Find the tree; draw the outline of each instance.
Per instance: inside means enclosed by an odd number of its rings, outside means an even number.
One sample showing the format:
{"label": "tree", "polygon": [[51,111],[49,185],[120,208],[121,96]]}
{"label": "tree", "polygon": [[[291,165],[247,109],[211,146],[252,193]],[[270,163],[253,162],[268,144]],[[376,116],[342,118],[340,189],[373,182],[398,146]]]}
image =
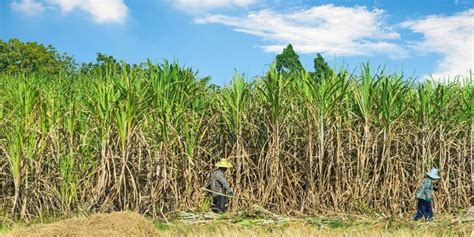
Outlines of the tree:
{"label": "tree", "polygon": [[15,74],[25,74],[36,73],[48,75],[55,75],[63,73],[69,73],[75,71],[75,63],[73,58],[65,54],[60,55],[54,47],[50,45],[46,46],[33,42],[28,42],[24,43],[17,39],[11,39],[7,42],[0,40],[0,73]]}
{"label": "tree", "polygon": [[109,72],[112,73],[116,73],[124,71],[128,72],[139,73],[145,71],[147,63],[134,64],[130,64],[123,60],[117,60],[112,56],[98,52],[96,55],[96,62],[94,63],[90,62],[81,64],[79,68],[79,73],[88,75],[93,74],[100,74]]}
{"label": "tree", "polygon": [[314,75],[316,79],[320,80],[323,78],[328,78],[332,76],[333,72],[332,70],[327,63],[320,53],[319,52],[314,60],[314,68],[315,70]]}
{"label": "tree", "polygon": [[294,52],[293,47],[290,43],[283,51],[282,53],[277,55],[276,58],[276,67],[279,72],[295,73],[305,69],[304,68],[299,60],[299,57],[295,51]]}

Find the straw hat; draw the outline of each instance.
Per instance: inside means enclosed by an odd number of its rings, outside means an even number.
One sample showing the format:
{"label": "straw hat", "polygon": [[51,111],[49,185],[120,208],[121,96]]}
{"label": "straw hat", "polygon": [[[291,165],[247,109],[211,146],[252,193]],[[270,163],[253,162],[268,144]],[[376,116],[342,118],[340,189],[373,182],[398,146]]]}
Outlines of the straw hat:
{"label": "straw hat", "polygon": [[222,159],[214,165],[217,167],[220,168],[222,167],[223,168],[231,168],[234,166],[226,159]]}
{"label": "straw hat", "polygon": [[439,171],[438,169],[434,168],[433,168],[427,173],[426,173],[430,178],[435,179],[439,179],[441,178],[438,173]]}

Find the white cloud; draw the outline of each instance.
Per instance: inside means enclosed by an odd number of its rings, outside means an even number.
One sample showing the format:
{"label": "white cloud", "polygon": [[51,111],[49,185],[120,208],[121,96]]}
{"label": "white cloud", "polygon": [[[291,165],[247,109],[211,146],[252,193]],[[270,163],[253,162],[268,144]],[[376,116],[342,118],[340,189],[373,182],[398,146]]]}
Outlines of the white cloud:
{"label": "white cloud", "polygon": [[33,0],[22,0],[20,1],[13,1],[10,5],[13,10],[32,16],[41,14],[44,10],[44,6],[41,2],[37,2]]}
{"label": "white cloud", "polygon": [[173,5],[178,8],[190,12],[204,12],[211,9],[231,7],[240,7],[238,8],[247,7],[254,4],[259,0],[174,0]]}
{"label": "white cloud", "polygon": [[50,3],[58,5],[65,13],[78,9],[83,11],[89,13],[92,17],[97,23],[116,22],[120,23],[126,18],[128,9],[123,0],[49,0]]}
{"label": "white cloud", "polygon": [[90,15],[95,22],[100,23],[109,23],[107,22],[118,23],[123,22],[127,16],[128,9],[123,0],[41,0],[22,0],[20,3],[12,2],[11,7],[25,13],[35,12],[38,14],[42,12],[46,8],[59,7],[63,13],[68,13],[75,10],[83,11]]}
{"label": "white cloud", "polygon": [[365,7],[340,7],[330,4],[286,13],[276,12],[269,9],[251,13],[244,17],[234,17],[223,15],[210,15],[195,19],[195,23],[202,24],[218,23],[233,27],[237,31],[257,36],[269,43],[261,47],[267,52],[280,52],[288,43],[292,43],[295,49],[301,53],[321,53],[332,56],[353,56],[385,54],[391,57],[402,57],[406,56],[405,50],[392,41],[400,39],[400,35],[384,23],[385,14],[383,10],[369,10]]}
{"label": "white cloud", "polygon": [[442,58],[437,65],[437,70],[431,74],[434,79],[452,78],[457,75],[467,75],[468,70],[474,68],[474,9],[470,9],[463,12],[450,16],[439,15],[437,16],[429,16],[422,19],[406,21],[400,24],[401,26],[409,29],[414,32],[423,34],[422,40],[414,43],[413,47],[417,50],[425,52],[432,52],[441,54]]}

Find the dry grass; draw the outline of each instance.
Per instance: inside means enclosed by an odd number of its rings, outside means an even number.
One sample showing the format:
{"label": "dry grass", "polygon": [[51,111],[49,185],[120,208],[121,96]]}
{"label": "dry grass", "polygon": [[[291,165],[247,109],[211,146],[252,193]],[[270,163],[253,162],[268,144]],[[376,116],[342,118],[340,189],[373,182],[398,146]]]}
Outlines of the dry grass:
{"label": "dry grass", "polygon": [[360,215],[339,214],[328,217],[317,217],[295,218],[277,215],[258,207],[254,207],[238,213],[231,213],[221,216],[216,216],[205,213],[198,214],[186,213],[179,213],[176,220],[167,224],[155,224],[162,236],[184,236],[188,237],[221,236],[229,237],[236,236],[351,236],[359,237],[366,236],[455,236],[469,236],[473,235],[474,227],[474,222],[465,219],[466,215],[470,215],[470,210],[459,218],[447,215],[443,216],[437,216],[436,220],[431,222],[417,222],[409,221],[409,218],[403,218],[397,219]]}
{"label": "dry grass", "polygon": [[88,218],[72,218],[49,224],[35,225],[28,227],[14,227],[13,231],[1,235],[14,237],[19,236],[152,236],[173,237],[177,236],[190,237],[228,237],[247,236],[251,237],[282,236],[297,236],[301,237],[318,236],[325,236],[334,237],[339,236],[370,237],[381,236],[403,237],[414,236],[426,237],[437,236],[473,236],[474,222],[463,223],[451,221],[445,217],[432,222],[414,222],[403,220],[376,219],[365,216],[346,216],[327,218],[318,217],[302,219],[290,219],[282,216],[271,218],[266,217],[262,218],[250,219],[233,215],[215,216],[210,219],[204,220],[188,218],[204,215],[187,214],[188,219],[176,219],[168,223],[156,222],[154,223],[135,213],[127,212],[117,212],[119,213],[93,215]]}
{"label": "dry grass", "polygon": [[22,237],[59,236],[138,236],[157,236],[157,234],[152,223],[139,214],[131,212],[116,212],[109,214],[96,214],[86,218],[71,218],[50,224],[36,225],[26,228],[17,229],[8,234],[8,236],[15,237]]}
{"label": "dry grass", "polygon": [[473,236],[474,225],[465,224],[453,226],[448,226],[438,223],[425,223],[414,226],[403,226],[386,228],[385,224],[376,224],[346,228],[336,228],[332,229],[328,227],[316,227],[313,225],[298,223],[291,223],[284,226],[274,226],[272,225],[264,226],[244,227],[232,225],[218,224],[220,225],[212,224],[171,227],[169,230],[160,232],[160,236],[213,237],[221,236],[223,237],[246,236],[250,236],[254,237],[261,236],[299,236],[303,237],[316,236],[350,236],[359,237],[368,236],[372,237],[379,236],[405,237],[412,236],[428,237],[435,236]]}

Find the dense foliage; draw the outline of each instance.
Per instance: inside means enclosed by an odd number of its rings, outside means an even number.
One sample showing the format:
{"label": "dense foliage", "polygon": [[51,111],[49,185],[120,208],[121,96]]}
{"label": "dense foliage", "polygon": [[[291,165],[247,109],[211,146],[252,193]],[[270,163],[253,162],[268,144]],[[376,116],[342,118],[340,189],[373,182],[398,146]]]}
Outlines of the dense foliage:
{"label": "dense foliage", "polygon": [[290,44],[285,48],[284,48],[281,54],[276,55],[275,60],[276,68],[278,72],[294,73],[298,73],[304,70],[304,69],[301,63],[297,54],[294,50],[292,45]]}
{"label": "dense foliage", "polygon": [[235,166],[228,177],[238,197],[248,198],[232,201],[232,209],[258,204],[274,211],[291,215],[300,213],[311,214],[323,211],[376,212],[395,215],[413,210],[415,205],[413,193],[424,173],[432,166],[439,167],[443,178],[434,202],[437,210],[449,212],[467,206],[472,195],[474,85],[471,75],[461,84],[412,83],[401,75],[370,71],[367,64],[355,75],[341,69],[336,73],[316,79],[307,72],[291,73],[280,72],[274,67],[256,81],[246,82],[242,75],[235,75],[232,83],[224,88],[210,87],[207,80],[197,79],[194,72],[177,64],[148,64],[132,67],[115,62],[104,62],[101,68],[70,76],[51,77],[42,75],[0,75],[0,212],[12,217],[28,219],[38,215],[80,211],[88,212],[130,209],[156,216],[176,210],[202,207],[205,194],[201,189],[208,179],[214,163],[221,157],[228,158]]}
{"label": "dense foliage", "polygon": [[60,55],[54,47],[50,45],[46,46],[33,42],[28,42],[24,43],[16,39],[10,39],[12,40],[4,41],[0,40],[0,73],[13,75],[24,74],[31,74],[33,73],[45,75],[54,75],[72,73],[75,69],[76,66],[73,58],[65,54]]}

